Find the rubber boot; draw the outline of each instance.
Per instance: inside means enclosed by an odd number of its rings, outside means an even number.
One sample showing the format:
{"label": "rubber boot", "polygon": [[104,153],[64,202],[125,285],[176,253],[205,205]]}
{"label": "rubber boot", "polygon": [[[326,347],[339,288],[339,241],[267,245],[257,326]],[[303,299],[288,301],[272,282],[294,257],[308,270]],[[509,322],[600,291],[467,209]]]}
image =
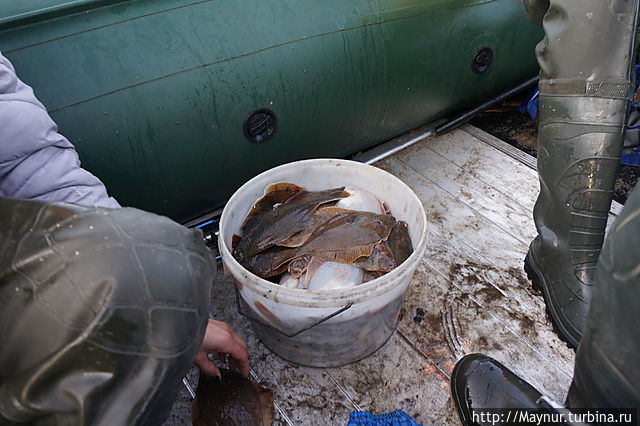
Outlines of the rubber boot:
{"label": "rubber boot", "polygon": [[640,351],[640,328],[637,322],[640,303],[640,187],[637,187],[628,199],[622,213],[617,219],[607,238],[595,276],[592,304],[585,334],[580,343],[577,353],[573,380],[567,399],[567,405],[573,408],[597,407],[601,408],[612,407],[640,408],[640,367],[638,363]]}
{"label": "rubber boot", "polygon": [[451,376],[451,392],[453,401],[457,409],[462,425],[489,425],[500,424],[491,416],[485,416],[493,409],[532,409],[543,408],[537,403],[542,395],[535,388],[519,377],[499,362],[487,356],[480,354],[469,354],[457,362]]}
{"label": "rubber boot", "polygon": [[551,318],[560,336],[572,347],[577,347],[584,330],[591,298],[593,274],[602,246],[623,140],[626,115],[632,87],[630,76],[635,49],[635,32],[638,2],[621,0],[543,0],[525,2],[530,16],[540,15],[541,5],[549,5],[543,20],[545,38],[535,49],[541,69],[540,92],[540,114],[538,144],[538,169],[541,189],[534,210],[534,219],[539,234],[531,244],[525,262],[525,269],[536,287],[542,291]]}

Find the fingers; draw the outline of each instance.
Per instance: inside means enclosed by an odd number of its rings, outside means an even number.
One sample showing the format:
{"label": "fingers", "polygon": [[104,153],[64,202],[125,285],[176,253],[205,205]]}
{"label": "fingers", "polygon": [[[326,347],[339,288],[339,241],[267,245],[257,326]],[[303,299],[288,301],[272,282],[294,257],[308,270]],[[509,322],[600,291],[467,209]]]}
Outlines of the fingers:
{"label": "fingers", "polygon": [[242,375],[246,376],[249,374],[249,370],[248,353],[245,345],[240,344],[234,337],[231,333],[235,334],[236,333],[231,332],[225,339],[224,346],[221,351],[229,354],[231,358],[229,363],[236,368]]}
{"label": "fingers", "polygon": [[205,352],[198,352],[194,358],[194,362],[203,373],[208,376],[216,376],[221,378],[221,374],[217,366],[211,361],[210,361]]}
{"label": "fingers", "polygon": [[248,346],[245,340],[235,333],[226,323],[213,320],[209,320],[203,341],[200,350],[208,354],[209,353],[229,354],[231,358],[230,365],[236,368],[239,372],[245,376],[249,375]]}
{"label": "fingers", "polygon": [[212,327],[218,328],[227,332],[231,334],[231,335],[238,344],[246,350],[248,350],[248,345],[246,341],[236,333],[233,330],[227,323],[210,319],[208,324]]}
{"label": "fingers", "polygon": [[230,333],[233,338],[235,341],[243,350],[248,352],[248,345],[246,341],[236,333],[232,330],[230,330]]}

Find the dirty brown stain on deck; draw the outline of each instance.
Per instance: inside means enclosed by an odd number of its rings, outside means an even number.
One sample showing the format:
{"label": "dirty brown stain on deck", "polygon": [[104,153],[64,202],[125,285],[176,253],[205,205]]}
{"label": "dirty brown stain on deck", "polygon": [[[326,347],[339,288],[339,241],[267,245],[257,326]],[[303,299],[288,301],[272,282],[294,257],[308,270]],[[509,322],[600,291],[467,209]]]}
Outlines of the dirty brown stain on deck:
{"label": "dirty brown stain on deck", "polygon": [[532,283],[526,275],[526,274],[522,268],[510,267],[505,271],[517,282],[520,287],[526,289],[530,293],[536,296],[542,296],[542,293],[538,290],[534,289]]}
{"label": "dirty brown stain on deck", "polygon": [[449,280],[454,283],[463,280],[466,285],[473,289],[473,296],[483,303],[490,304],[504,297],[500,292],[487,281],[486,271],[490,271],[497,272],[497,269],[490,265],[467,260],[465,263],[457,263],[450,266],[449,271]]}
{"label": "dirty brown stain on deck", "polygon": [[429,222],[434,223],[443,223],[445,219],[445,216],[440,212],[434,209],[430,209],[428,214],[427,217]]}
{"label": "dirty brown stain on deck", "polygon": [[531,289],[530,293],[535,294],[529,281],[522,270],[514,267],[510,267],[502,271],[491,265],[484,263],[471,261],[451,265],[449,271],[449,281],[459,283],[475,298],[487,308],[498,309],[505,312],[508,317],[512,320],[511,324],[528,340],[533,343],[539,340],[539,327],[545,323],[545,318],[533,318],[521,309],[521,301],[505,297],[498,289],[492,286],[490,282],[492,273],[497,277],[506,275],[511,278],[510,285],[516,285],[527,289]]}

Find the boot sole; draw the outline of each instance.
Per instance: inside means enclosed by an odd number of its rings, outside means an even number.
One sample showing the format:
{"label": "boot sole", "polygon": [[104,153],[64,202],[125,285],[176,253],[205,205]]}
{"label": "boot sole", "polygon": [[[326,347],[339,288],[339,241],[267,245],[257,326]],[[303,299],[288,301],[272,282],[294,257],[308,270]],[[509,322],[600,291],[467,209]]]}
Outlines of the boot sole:
{"label": "boot sole", "polygon": [[532,284],[532,288],[542,294],[545,305],[545,309],[547,317],[552,325],[553,331],[557,334],[561,341],[565,343],[570,348],[575,350],[579,343],[572,337],[570,335],[560,321],[556,319],[555,311],[551,307],[550,297],[547,288],[544,284],[544,281],[536,270],[528,252],[524,261],[524,269],[528,278]]}

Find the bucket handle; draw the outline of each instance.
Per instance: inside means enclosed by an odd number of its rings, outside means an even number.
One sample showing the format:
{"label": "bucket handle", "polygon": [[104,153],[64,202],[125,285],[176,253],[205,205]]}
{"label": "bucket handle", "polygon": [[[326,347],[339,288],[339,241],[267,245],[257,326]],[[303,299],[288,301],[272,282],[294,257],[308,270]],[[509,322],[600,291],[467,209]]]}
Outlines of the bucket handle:
{"label": "bucket handle", "polygon": [[240,298],[239,290],[235,287],[237,307],[238,313],[253,322],[257,323],[289,338],[294,337],[344,312],[352,307],[353,303],[350,303],[336,311],[328,315],[321,318],[316,322],[304,327],[301,329],[292,333],[287,333],[265,322],[258,318],[244,312],[241,305],[246,302]]}

